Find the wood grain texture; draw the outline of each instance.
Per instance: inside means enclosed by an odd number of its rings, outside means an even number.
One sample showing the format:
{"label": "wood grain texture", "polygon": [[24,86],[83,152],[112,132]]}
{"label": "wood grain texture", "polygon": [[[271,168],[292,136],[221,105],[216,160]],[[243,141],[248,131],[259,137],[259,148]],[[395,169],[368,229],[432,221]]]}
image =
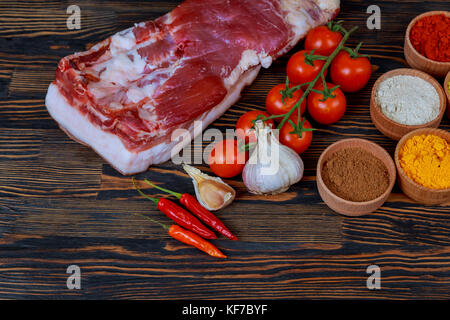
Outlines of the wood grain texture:
{"label": "wood grain texture", "polygon": [[[393,156],[396,143],[380,133],[371,122],[369,111],[370,90],[377,78],[386,71],[406,66],[403,51],[403,35],[410,20],[419,13],[431,10],[442,10],[449,1],[375,1],[382,9],[382,29],[371,31],[366,29],[367,1],[343,0],[341,18],[346,26],[357,25],[361,28],[350,41],[351,46],[363,41],[362,53],[371,54],[374,71],[367,87],[360,93],[348,95],[348,109],[343,119],[333,126],[322,126],[313,122],[316,129],[312,146],[302,157],[305,163],[305,179],[280,196],[260,197],[247,194],[240,178],[226,180],[238,191],[236,202],[217,214],[240,239],[237,243],[220,238],[214,242],[230,257],[225,261],[218,261],[172,239],[161,228],[132,213],[145,213],[169,222],[150,202],[140,197],[132,187],[130,179],[119,174],[88,148],[71,141],[58,127],[46,111],[44,103],[45,92],[59,59],[76,51],[84,50],[104,38],[137,22],[153,19],[171,10],[179,1],[136,1],[88,0],[76,1],[82,11],[82,30],[68,31],[66,27],[68,1],[1,1],[0,6],[0,298],[65,298],[96,299],[142,298],[163,299],[194,298],[202,299],[269,298],[352,298],[389,299],[450,298],[450,203],[426,208],[406,197],[396,185],[385,204],[374,213],[358,218],[343,217],[336,214],[323,203],[317,191],[315,179],[317,161],[322,151],[332,143],[344,138],[361,137],[380,144]],[[289,54],[277,60],[268,70],[262,70],[255,82],[244,90],[242,98],[210,127],[226,132],[245,111],[264,108],[265,96],[271,87],[284,80]],[[179,166],[167,162],[137,176],[139,180],[146,178],[178,192],[194,192],[191,183]],[[373,263],[381,267],[382,289],[375,292],[366,288],[366,268]],[[68,290],[66,268],[77,263],[82,269],[82,290]],[[439,128],[450,130],[449,120],[445,117]],[[205,148],[206,144],[193,143],[195,149]],[[163,195],[147,188],[148,193]]]}

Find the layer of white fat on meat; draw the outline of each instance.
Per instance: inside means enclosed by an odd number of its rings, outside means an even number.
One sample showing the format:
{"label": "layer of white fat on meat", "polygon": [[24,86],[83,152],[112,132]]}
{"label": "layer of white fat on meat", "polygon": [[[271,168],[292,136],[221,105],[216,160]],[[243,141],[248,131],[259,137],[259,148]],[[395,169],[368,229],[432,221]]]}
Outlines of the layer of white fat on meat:
{"label": "layer of white fat on meat", "polygon": [[153,95],[154,89],[155,91],[154,85],[150,84],[140,88],[135,85],[128,89],[127,94],[128,99],[133,103],[137,103],[147,97],[151,97]]}
{"label": "layer of white fat on meat", "polygon": [[134,81],[142,77],[142,74],[147,64],[146,59],[141,57],[138,52],[138,49],[156,41],[153,37],[142,43],[136,46],[136,40],[131,27],[122,32],[117,33],[112,36],[111,37],[110,47],[111,59],[93,66],[93,69],[100,74],[101,83],[112,83],[125,86],[130,82]]}
{"label": "layer of white fat on meat", "polygon": [[322,10],[332,12],[332,13],[336,11],[340,6],[340,0],[314,0],[314,1]]}
{"label": "layer of white fat on meat", "polygon": [[285,21],[291,25],[294,36],[284,50],[281,50],[278,55],[282,55],[285,53],[298,43],[299,40],[306,36],[307,32],[314,27],[324,24],[328,21],[340,6],[340,0],[312,0],[322,11],[321,18],[319,21],[312,19],[305,8],[305,2],[297,0],[280,0],[280,8],[286,13],[284,16]]}
{"label": "layer of white fat on meat", "polygon": [[241,76],[244,73],[248,70],[258,65],[262,65],[263,67],[267,68],[271,65],[272,61],[271,57],[265,53],[258,53],[254,50],[247,49],[242,52],[241,58],[238,64],[230,74],[227,78],[224,79],[224,85],[227,90],[234,86]]}
{"label": "layer of white fat on meat", "polygon": [[[134,34],[131,27],[125,31],[117,33],[111,37],[111,43],[110,47],[111,55],[111,59],[93,66],[94,71],[98,72],[101,81],[89,84],[89,89],[96,98],[100,99],[110,94],[119,87],[129,87],[131,83],[142,78],[145,68],[153,68],[147,63],[145,58],[141,57],[138,52],[139,49],[157,41],[157,37],[155,36],[136,46]],[[129,101],[136,103],[147,97],[151,97],[155,89],[156,84],[144,86],[142,89],[132,85],[127,91]],[[171,73],[170,69],[163,69],[160,71],[155,71],[145,75],[146,78],[151,78],[156,76],[161,72]]]}
{"label": "layer of white fat on meat", "polygon": [[260,61],[262,67],[267,69],[268,68],[270,67],[273,61],[272,57],[266,53],[261,53],[263,54],[258,54]]}
{"label": "layer of white fat on meat", "polygon": [[[77,140],[88,145],[93,149],[117,170],[125,175],[134,174],[146,170],[150,165],[162,163],[170,159],[172,152],[177,153],[190,142],[188,140],[184,145],[177,140],[171,141],[168,135],[166,141],[146,150],[139,152],[133,152],[126,149],[119,137],[115,135],[103,130],[94,124],[74,107],[70,106],[55,84],[50,84],[46,98],[46,106],[51,116],[66,130]],[[202,121],[204,129],[224,113],[232,105],[240,98],[240,93],[245,86],[253,82],[261,68],[257,66],[244,74],[239,78],[222,101],[213,108],[191,122],[188,131],[193,135],[195,121]]]}
{"label": "layer of white fat on meat", "polygon": [[[146,61],[135,51],[137,50],[133,50],[126,53],[122,53],[117,55],[111,59],[101,65],[102,69],[104,68],[104,70],[100,75],[100,81],[111,83],[115,83],[125,87],[129,83],[141,77],[143,72],[146,65]],[[133,59],[130,59],[129,55],[133,55]]]}
{"label": "layer of white fat on meat", "polygon": [[110,37],[111,40],[109,50],[110,48],[110,52],[113,57],[121,53],[130,51],[132,49],[136,46],[136,40],[133,32],[132,31],[133,28],[129,28],[121,32],[119,32]]}

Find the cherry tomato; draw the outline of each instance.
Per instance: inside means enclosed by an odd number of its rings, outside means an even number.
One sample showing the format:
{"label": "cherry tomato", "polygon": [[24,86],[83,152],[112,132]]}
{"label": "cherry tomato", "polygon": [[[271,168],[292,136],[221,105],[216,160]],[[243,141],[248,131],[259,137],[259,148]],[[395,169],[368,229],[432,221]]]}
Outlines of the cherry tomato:
{"label": "cherry tomato", "polygon": [[[260,116],[265,117],[270,117],[266,112],[257,110],[253,110],[245,113],[239,119],[236,124],[236,134],[239,140],[245,141],[246,143],[251,142],[256,142],[256,137],[255,132],[251,129],[255,126],[252,121],[257,119],[259,115]],[[266,120],[265,123],[274,127],[274,123],[273,120]]]}
{"label": "cherry tomato", "polygon": [[226,139],[216,143],[210,153],[208,161],[211,169],[217,176],[225,178],[230,178],[235,176],[241,173],[245,165],[247,158],[247,154],[239,150],[238,144],[236,140],[232,139]]}
{"label": "cherry tomato", "polygon": [[[280,115],[288,113],[297,102],[303,95],[303,92],[300,88],[292,93],[292,98],[285,98],[283,105],[282,96],[280,91],[285,90],[286,86],[285,84],[279,84],[272,88],[269,92],[266,98],[266,108],[267,112],[273,115]],[[301,114],[303,114],[306,108],[306,99],[304,99],[300,106]],[[277,122],[281,120],[281,118],[276,118]]]}
{"label": "cherry tomato", "polygon": [[[287,73],[289,80],[292,84],[297,85],[312,81],[319,73],[325,63],[325,60],[314,60],[314,67],[310,65],[305,63],[305,53],[309,53],[309,51],[303,50],[292,55],[288,62],[287,67]],[[324,75],[326,76],[326,70]]]}
{"label": "cherry tomato", "polygon": [[[311,92],[308,97],[308,101],[307,105],[309,114],[313,117],[314,120],[322,124],[326,124],[327,125],[332,124],[340,120],[344,114],[346,109],[346,99],[344,93],[338,88],[333,91],[333,95],[336,95],[335,98],[328,97],[325,101],[321,101],[324,97],[322,93]],[[327,83],[327,87],[330,89],[337,86],[331,83]],[[316,88],[319,90],[323,90],[323,84],[321,84]]]}
{"label": "cherry tomato", "polygon": [[[293,126],[288,122],[286,122],[281,129],[279,135],[279,139],[282,144],[288,146],[299,154],[305,152],[309,147],[312,141],[312,137],[313,135],[312,131],[301,131],[301,137],[296,133],[292,133],[294,130]],[[301,121],[306,120],[300,128],[307,129],[311,129],[311,125],[307,120],[302,118]],[[293,119],[297,117],[292,117],[292,122],[296,125],[296,120]]]}
{"label": "cherry tomato", "polygon": [[343,37],[343,35],[338,31],[334,31],[330,30],[328,26],[319,26],[309,31],[306,37],[305,42],[305,49],[309,51],[315,49],[314,53],[320,55],[328,56],[332,54],[334,50],[338,47]]}
{"label": "cherry tomato", "polygon": [[340,85],[341,90],[345,92],[355,92],[361,90],[367,83],[371,75],[372,69],[369,59],[365,57],[352,58],[349,53],[345,51],[341,51],[332,62],[330,69],[331,80],[338,85]]}

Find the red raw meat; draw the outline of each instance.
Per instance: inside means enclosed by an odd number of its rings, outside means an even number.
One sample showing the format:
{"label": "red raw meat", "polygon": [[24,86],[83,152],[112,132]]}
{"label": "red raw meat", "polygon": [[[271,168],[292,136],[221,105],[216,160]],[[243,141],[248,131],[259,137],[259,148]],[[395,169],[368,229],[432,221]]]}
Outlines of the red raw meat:
{"label": "red raw meat", "polygon": [[169,13],[153,21],[145,22],[118,33],[94,46],[90,50],[63,58],[58,65],[54,82],[50,85],[46,99],[47,108],[60,127],[76,140],[90,146],[123,174],[131,174],[146,170],[148,166],[166,161],[176,152],[184,146],[171,139],[171,135],[178,127],[194,132],[194,121],[201,121],[203,129],[220,116],[236,102],[243,87],[253,81],[261,66],[268,67],[274,59],[290,50],[311,28],[325,23],[334,17],[339,9],[339,0],[187,0]]}

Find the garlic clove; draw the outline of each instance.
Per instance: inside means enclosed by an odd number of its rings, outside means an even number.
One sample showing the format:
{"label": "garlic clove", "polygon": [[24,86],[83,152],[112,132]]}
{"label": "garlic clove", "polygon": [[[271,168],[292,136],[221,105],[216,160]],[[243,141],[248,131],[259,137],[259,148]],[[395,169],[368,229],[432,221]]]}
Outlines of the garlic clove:
{"label": "garlic clove", "polygon": [[197,199],[205,208],[211,211],[215,211],[225,207],[233,201],[235,197],[235,190],[219,178],[210,176],[191,166],[184,164],[183,168],[192,179]]}
{"label": "garlic clove", "polygon": [[198,189],[203,201],[211,208],[222,208],[227,201],[233,197],[233,190],[226,185],[213,180],[204,180],[198,184]]}

